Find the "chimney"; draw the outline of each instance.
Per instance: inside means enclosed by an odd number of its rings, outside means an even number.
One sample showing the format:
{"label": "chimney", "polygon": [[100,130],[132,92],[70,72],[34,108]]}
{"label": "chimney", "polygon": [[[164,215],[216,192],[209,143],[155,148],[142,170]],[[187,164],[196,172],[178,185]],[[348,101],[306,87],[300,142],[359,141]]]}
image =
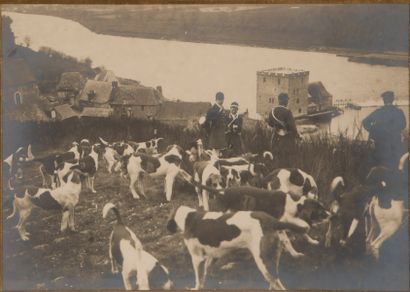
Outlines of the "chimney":
{"label": "chimney", "polygon": [[118,88],[119,84],[118,85],[118,81],[112,81],[112,89],[114,89]]}

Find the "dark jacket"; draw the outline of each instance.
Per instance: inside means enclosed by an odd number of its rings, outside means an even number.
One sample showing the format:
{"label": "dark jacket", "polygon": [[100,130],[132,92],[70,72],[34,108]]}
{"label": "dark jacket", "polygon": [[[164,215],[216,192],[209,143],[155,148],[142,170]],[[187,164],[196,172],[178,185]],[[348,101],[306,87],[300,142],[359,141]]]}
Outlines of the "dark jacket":
{"label": "dark jacket", "polygon": [[401,141],[401,132],[406,126],[406,120],[403,111],[392,105],[386,105],[376,110],[363,120],[362,125],[369,133],[369,138],[374,140],[374,145],[375,147],[372,155],[373,159],[372,164],[374,166],[385,166],[392,169],[396,169],[401,155],[405,152],[407,148]]}
{"label": "dark jacket", "polygon": [[243,120],[242,116],[238,114],[237,117],[232,116],[234,115],[228,114],[227,119],[227,129],[226,136],[228,147],[231,151],[233,156],[243,154],[241,135]]}
{"label": "dark jacket", "polygon": [[376,141],[385,139],[389,140],[393,139],[395,141],[400,140],[401,135],[401,131],[406,128],[406,121],[405,116],[402,110],[392,105],[385,105],[372,113],[363,120],[363,126],[369,133],[370,138]]}
{"label": "dark jacket", "polygon": [[272,109],[269,114],[268,119],[268,123],[274,130],[274,136],[280,136],[281,129],[285,134],[284,136],[289,136],[293,138],[297,138],[298,134],[294,118],[292,112],[287,108],[283,106],[277,106]]}
{"label": "dark jacket", "polygon": [[[272,152],[274,156],[279,157],[289,157],[295,154],[296,139],[298,135],[294,118],[290,110],[283,106],[279,106],[272,109],[268,117],[268,123],[273,129],[273,133],[271,142]],[[279,166],[282,167],[290,167],[290,165],[286,164]]]}
{"label": "dark jacket", "polygon": [[227,147],[225,132],[226,132],[226,113],[224,109],[219,107],[218,105],[214,104],[208,111],[206,117],[206,123],[209,130],[209,136],[208,147],[212,149],[223,149]]}

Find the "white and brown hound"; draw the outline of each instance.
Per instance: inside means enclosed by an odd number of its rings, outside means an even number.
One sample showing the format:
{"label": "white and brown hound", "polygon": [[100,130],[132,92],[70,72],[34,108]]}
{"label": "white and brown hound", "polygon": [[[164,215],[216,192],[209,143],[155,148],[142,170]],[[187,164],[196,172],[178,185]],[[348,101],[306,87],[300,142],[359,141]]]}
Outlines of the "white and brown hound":
{"label": "white and brown hound", "polygon": [[72,170],[64,178],[65,184],[55,189],[49,189],[32,187],[24,188],[21,193],[24,197],[19,197],[15,194],[13,205],[13,212],[7,219],[13,218],[18,210],[19,216],[19,221],[16,227],[18,230],[21,238],[24,242],[29,239],[27,230],[26,232],[25,224],[33,209],[37,207],[47,210],[62,210],[62,217],[60,230],[63,232],[68,228],[73,231],[75,231],[74,213],[74,209],[78,202],[81,189],[81,173],[76,170]]}
{"label": "white and brown hound", "polygon": [[250,164],[229,165],[225,165],[221,164],[221,175],[223,176],[225,183],[225,187],[228,187],[244,185],[250,185],[254,186],[261,187],[263,178],[267,175],[267,169],[264,164],[260,163],[248,163]]}
{"label": "white and brown hound", "polygon": [[[193,178],[196,183],[195,188],[197,193],[198,199],[199,207],[203,207],[204,211],[209,211],[209,192],[206,187],[212,188],[216,190],[222,189],[222,176],[220,172],[219,160],[215,158],[211,158],[211,160],[207,161],[198,161],[194,163],[194,173]],[[202,185],[207,186],[202,188]]]}
{"label": "white and brown hound", "polygon": [[[172,199],[174,181],[181,168],[184,152],[178,145],[169,145],[166,152],[157,157],[150,156],[143,153],[135,153],[131,155],[126,155],[122,157],[121,164],[118,164],[117,170],[121,168],[123,176],[128,174],[130,178],[130,183],[129,188],[134,198],[138,199],[140,198],[139,193],[145,197],[146,197],[143,187],[142,180],[144,174],[147,174],[151,177],[156,177],[165,175],[165,197],[168,202]],[[135,187],[136,182],[138,186],[138,193]]]}
{"label": "white and brown hound", "polygon": [[105,159],[107,171],[108,173],[112,173],[113,169],[116,169],[117,165],[119,162],[121,157],[115,149],[106,141],[101,138],[99,138],[100,141],[103,148],[102,150],[104,161]]}
{"label": "white and brown hound", "polygon": [[[364,184],[356,186],[351,191],[345,191],[343,179],[339,177],[334,180],[332,190],[335,197],[331,210],[335,218],[340,220],[344,231],[343,238],[339,241],[343,245],[349,244],[360,222],[365,223],[366,245],[366,251],[377,259],[379,258],[380,248],[384,242],[397,232],[403,221],[405,210],[405,202],[407,199],[407,188],[408,178],[403,175],[404,169],[400,170],[391,170],[384,167],[374,167],[370,171]],[[331,246],[333,225],[336,224],[331,221],[326,237],[326,245]],[[338,191],[334,191],[337,187]]]}
{"label": "white and brown hound", "polygon": [[110,210],[116,215],[116,223],[110,236],[109,247],[109,253],[111,264],[112,273],[115,274],[119,272],[118,265],[121,269],[121,272],[125,289],[130,291],[132,288],[131,277],[136,276],[138,290],[161,289],[169,290],[172,285],[167,268],[160,264],[157,259],[143,249],[142,244],[133,231],[124,225],[119,212],[113,203],[107,203],[103,209],[103,218],[106,218]]}
{"label": "white and brown hound", "polygon": [[99,153],[102,153],[103,149],[102,145],[99,143],[87,147],[88,150],[83,151],[83,155],[80,159],[76,168],[80,170],[81,172],[85,174],[86,178],[86,187],[90,189],[93,193],[97,193],[94,187],[94,182],[96,173],[98,169],[99,163]]}
{"label": "white and brown hound", "polygon": [[155,138],[148,141],[142,142],[130,142],[129,140],[128,144],[130,144],[133,148],[135,153],[136,152],[141,152],[152,155],[157,154],[158,154],[158,151],[159,141],[163,140],[165,138]]}
{"label": "white and brown hound", "polygon": [[[191,256],[195,277],[195,290],[203,289],[208,270],[214,259],[219,258],[231,251],[239,249],[248,249],[252,255],[259,270],[265,279],[269,284],[269,289],[285,289],[278,276],[278,271],[282,245],[277,231],[286,229],[298,232],[306,232],[307,226],[303,225],[301,226],[293,223],[281,222],[263,212],[241,211],[233,213],[211,212],[198,211],[192,208],[185,206],[180,206],[172,213],[167,225],[167,229],[174,234],[178,229],[182,231],[185,244]],[[202,262],[204,262],[204,268],[203,275],[199,275],[199,269]]]}
{"label": "white and brown hound", "polygon": [[305,172],[297,168],[289,168],[285,169],[277,169],[273,171],[267,176],[263,180],[263,186],[269,190],[275,190],[280,191],[291,194],[296,200],[302,196],[306,196],[312,199],[318,199],[318,188],[316,183],[313,177]]}
{"label": "white and brown hound", "polygon": [[[297,201],[289,194],[279,191],[272,191],[251,187],[241,186],[243,187],[234,187],[225,189],[217,198],[225,210],[232,211],[248,210],[251,211],[262,211],[283,222],[287,222],[306,227],[307,232],[311,225],[325,220],[331,215],[319,201],[302,196]],[[292,256],[297,257],[301,256],[302,254],[294,250],[285,233],[281,231],[281,239],[289,244],[288,250]],[[310,244],[315,245],[319,244],[318,240],[312,239],[306,232],[302,235]]]}
{"label": "white and brown hound", "polygon": [[112,148],[116,151],[118,155],[122,157],[131,155],[135,152],[132,146],[127,143],[123,142],[116,142],[112,144]]}
{"label": "white and brown hound", "polygon": [[193,163],[197,161],[210,160],[211,156],[210,153],[205,152],[203,143],[202,139],[199,139],[189,144],[189,150],[186,150],[187,155],[188,154],[190,163]]}
{"label": "white and brown hound", "polygon": [[[33,160],[41,163],[39,170],[42,177],[42,187],[48,187],[55,188],[61,184],[61,178],[66,174],[68,170],[63,172],[62,175],[58,176],[57,173],[61,171],[64,167],[65,163],[69,163],[71,166],[75,164],[79,161],[80,157],[80,148],[78,142],[73,142],[71,147],[68,151],[63,153],[55,154],[48,155],[44,157],[38,157]],[[46,181],[50,180],[50,184]]]}

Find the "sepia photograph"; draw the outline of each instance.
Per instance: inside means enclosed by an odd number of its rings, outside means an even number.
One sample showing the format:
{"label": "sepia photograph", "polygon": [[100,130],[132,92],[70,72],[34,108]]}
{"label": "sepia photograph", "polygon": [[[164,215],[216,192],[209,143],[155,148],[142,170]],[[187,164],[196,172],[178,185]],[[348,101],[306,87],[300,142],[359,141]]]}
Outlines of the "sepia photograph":
{"label": "sepia photograph", "polygon": [[295,2],[278,4],[63,4],[1,4],[2,206],[2,291],[77,290],[303,290],[409,291],[409,208],[408,204],[409,116],[409,4],[304,4]]}

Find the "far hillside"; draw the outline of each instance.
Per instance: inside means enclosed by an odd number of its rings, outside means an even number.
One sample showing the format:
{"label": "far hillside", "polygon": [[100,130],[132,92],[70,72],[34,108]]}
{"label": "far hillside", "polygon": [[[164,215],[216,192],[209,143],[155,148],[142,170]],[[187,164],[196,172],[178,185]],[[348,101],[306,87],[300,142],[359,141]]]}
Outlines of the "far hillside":
{"label": "far hillside", "polygon": [[307,50],[340,50],[378,52],[408,52],[408,35],[409,9],[407,5],[295,5],[157,5],[153,6],[143,5],[130,5],[106,6],[100,5],[84,6],[34,5],[6,6],[2,9],[28,13],[52,15],[74,20],[98,33],[159,39],[174,39],[183,41],[238,44],[279,48],[287,48]]}

